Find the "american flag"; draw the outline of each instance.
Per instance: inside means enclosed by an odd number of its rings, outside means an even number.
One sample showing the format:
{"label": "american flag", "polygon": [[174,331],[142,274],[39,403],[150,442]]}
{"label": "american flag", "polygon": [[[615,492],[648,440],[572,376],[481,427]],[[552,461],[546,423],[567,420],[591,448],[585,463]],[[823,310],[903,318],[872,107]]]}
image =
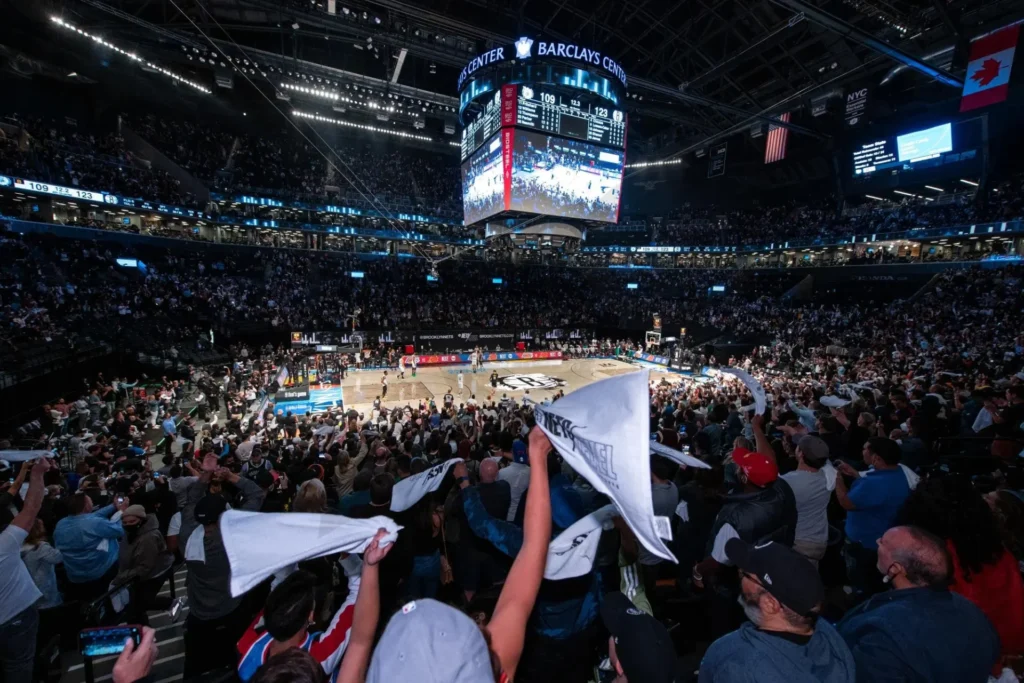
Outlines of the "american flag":
{"label": "american flag", "polygon": [[[765,164],[768,164],[779,161],[785,158],[789,129],[781,126],[771,126],[768,133],[765,157]],[[788,111],[777,118],[782,122],[789,123],[791,114]]]}

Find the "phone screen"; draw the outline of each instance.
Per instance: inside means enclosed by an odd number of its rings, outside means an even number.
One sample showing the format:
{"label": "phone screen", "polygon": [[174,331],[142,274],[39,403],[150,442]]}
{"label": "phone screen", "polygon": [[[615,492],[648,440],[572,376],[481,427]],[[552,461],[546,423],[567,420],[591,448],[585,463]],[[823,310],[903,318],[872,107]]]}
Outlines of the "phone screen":
{"label": "phone screen", "polygon": [[141,640],[141,632],[138,626],[117,626],[111,627],[85,629],[80,632],[80,650],[83,655],[92,657],[119,654],[124,650],[126,639],[131,638],[137,646]]}

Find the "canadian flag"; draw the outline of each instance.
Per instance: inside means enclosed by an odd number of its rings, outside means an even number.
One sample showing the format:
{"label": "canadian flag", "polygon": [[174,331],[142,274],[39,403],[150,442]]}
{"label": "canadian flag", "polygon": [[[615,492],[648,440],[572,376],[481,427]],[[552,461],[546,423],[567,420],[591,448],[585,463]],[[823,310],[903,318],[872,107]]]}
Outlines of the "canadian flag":
{"label": "canadian flag", "polygon": [[964,112],[1007,100],[1012,65],[1019,35],[1020,25],[1014,25],[997,31],[974,41],[971,46],[970,61],[967,68],[960,111]]}

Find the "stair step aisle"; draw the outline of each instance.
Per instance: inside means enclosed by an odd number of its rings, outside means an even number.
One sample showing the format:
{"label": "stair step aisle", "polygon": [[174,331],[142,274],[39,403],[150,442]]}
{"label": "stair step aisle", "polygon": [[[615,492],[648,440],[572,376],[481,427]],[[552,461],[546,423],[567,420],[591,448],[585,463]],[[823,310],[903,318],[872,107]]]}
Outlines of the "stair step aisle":
{"label": "stair step aisle", "polygon": [[[166,611],[148,612],[150,626],[155,630],[158,649],[150,680],[154,683],[172,683],[183,679],[185,650],[184,633],[184,622],[188,612],[187,604],[183,609],[176,622],[172,622]],[[85,683],[86,678],[83,658],[77,650],[69,653],[64,653],[62,683]],[[106,656],[93,659],[93,680],[97,683],[112,681],[112,670],[118,656]],[[176,597],[185,597],[185,586],[186,570],[183,566],[174,575]],[[165,585],[158,595],[169,596],[169,585]]]}

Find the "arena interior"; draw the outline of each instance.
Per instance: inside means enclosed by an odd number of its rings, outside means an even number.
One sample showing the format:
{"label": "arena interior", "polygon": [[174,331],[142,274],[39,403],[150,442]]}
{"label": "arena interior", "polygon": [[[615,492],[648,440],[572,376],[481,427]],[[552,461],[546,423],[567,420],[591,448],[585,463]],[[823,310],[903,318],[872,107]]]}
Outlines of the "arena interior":
{"label": "arena interior", "polygon": [[58,682],[625,683],[1010,683],[1024,676],[1024,223],[1024,65],[1015,65],[1024,5],[1000,0],[6,0],[0,37],[0,472],[0,683]]}

